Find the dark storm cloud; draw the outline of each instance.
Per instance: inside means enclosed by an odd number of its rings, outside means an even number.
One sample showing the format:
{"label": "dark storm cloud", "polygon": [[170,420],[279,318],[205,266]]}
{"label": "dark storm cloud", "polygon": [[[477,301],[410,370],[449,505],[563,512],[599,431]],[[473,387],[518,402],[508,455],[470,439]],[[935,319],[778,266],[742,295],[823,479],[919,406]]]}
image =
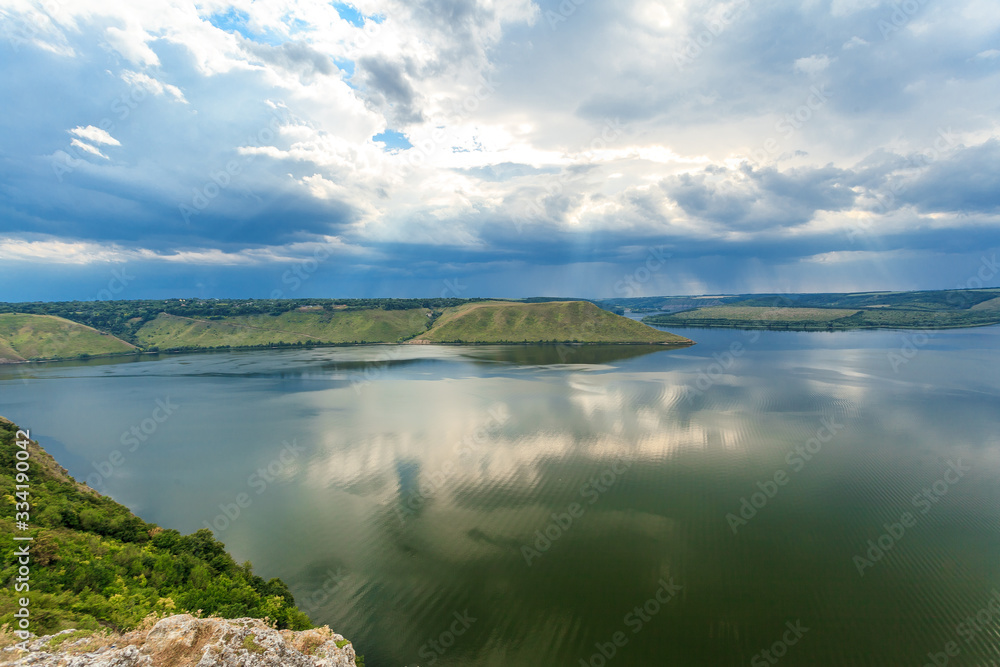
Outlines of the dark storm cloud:
{"label": "dark storm cloud", "polygon": [[356,69],[364,83],[368,99],[388,117],[392,119],[392,125],[401,127],[411,123],[421,122],[423,118],[421,111],[417,106],[416,93],[408,80],[404,65],[378,57],[365,57],[357,60]]}
{"label": "dark storm cloud", "polygon": [[902,201],[916,205],[920,211],[958,213],[997,213],[1000,209],[1000,141],[992,139],[980,145],[959,150],[945,159],[934,162],[908,187],[901,197]]}
{"label": "dark storm cloud", "polygon": [[[215,247],[237,250],[245,246],[275,245],[338,232],[352,221],[355,213],[345,204],[317,200],[287,186],[276,187],[274,182],[247,174],[246,178],[231,177],[227,187],[218,187],[223,169],[214,173],[219,180],[190,181],[191,187],[162,192],[137,182],[108,180],[101,173],[82,168],[64,176],[64,182],[56,187],[34,190],[41,174],[24,174],[22,162],[15,172],[10,161],[0,161],[0,178],[6,185],[0,192],[0,233],[43,234],[71,239],[114,243],[120,246],[165,250],[175,246],[196,247]],[[42,174],[51,175],[51,167],[46,159],[34,162]]]}
{"label": "dark storm cloud", "polygon": [[724,168],[711,167],[698,174],[684,174],[666,179],[660,184],[664,191],[692,217],[711,221],[733,228],[756,230],[801,224],[809,221],[817,211],[840,211],[852,206],[856,195],[847,184],[851,178],[851,173],[830,166],[818,169],[802,168],[783,171],[770,167],[756,169],[747,163],[736,173]]}
{"label": "dark storm cloud", "polygon": [[329,57],[317,51],[305,43],[297,41],[286,42],[276,46],[244,39],[242,43],[243,48],[261,60],[286,70],[297,72],[307,76],[313,74],[330,75],[338,71]]}

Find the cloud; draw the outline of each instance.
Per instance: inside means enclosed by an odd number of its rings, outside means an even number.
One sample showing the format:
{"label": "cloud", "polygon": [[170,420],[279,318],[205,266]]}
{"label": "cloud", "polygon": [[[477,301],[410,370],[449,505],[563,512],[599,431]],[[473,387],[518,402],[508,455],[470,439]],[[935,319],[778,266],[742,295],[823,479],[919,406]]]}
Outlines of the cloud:
{"label": "cloud", "polygon": [[253,42],[252,40],[244,40],[243,47],[262,61],[290,73],[305,77],[316,75],[332,75],[339,71],[329,55],[324,54],[313,48],[307,43],[299,41],[291,41],[275,46]]}
{"label": "cloud", "polygon": [[824,55],[813,55],[806,57],[797,59],[794,63],[794,67],[796,71],[812,76],[818,74],[827,68],[832,62],[828,56]]}
{"label": "cloud", "polygon": [[738,170],[710,167],[699,173],[686,173],[666,179],[660,186],[689,216],[719,224],[728,229],[754,230],[801,225],[810,221],[818,211],[843,211],[853,204],[856,194],[847,184],[851,175],[842,170],[829,166],[822,168],[798,168],[781,171],[772,167],[758,168],[745,164]]}
{"label": "cloud", "polygon": [[105,37],[109,45],[131,63],[142,66],[155,66],[160,64],[158,56],[148,45],[151,36],[140,26],[135,24],[130,24],[123,28],[115,26],[110,26],[106,29]]}
{"label": "cloud", "polygon": [[[992,139],[980,145],[957,150],[945,158],[931,163],[905,190],[900,198],[902,202],[914,205],[923,212],[940,213],[1000,213],[1000,140]],[[930,156],[923,156],[926,162]]]}
{"label": "cloud", "polygon": [[361,77],[369,92],[368,100],[385,115],[391,125],[402,127],[423,121],[423,114],[417,106],[416,93],[408,78],[403,64],[393,62],[377,57],[364,57],[355,62]]}
{"label": "cloud", "polygon": [[109,159],[106,155],[101,152],[98,148],[74,138],[71,142],[71,146],[75,146],[85,151],[102,158]]}
{"label": "cloud", "polygon": [[[893,9],[878,0],[835,0],[829,3],[660,3],[647,0],[570,4],[555,0],[359,0],[349,8],[301,0],[146,3],[64,0],[51,13],[15,0],[0,0],[0,20],[10,41],[0,85],[19,92],[0,119],[0,244],[10,256],[45,266],[59,252],[139,262],[218,268],[217,285],[258,284],[225,270],[265,270],[332,236],[351,248],[337,284],[394,293],[426,286],[456,271],[532,292],[573,286],[568,276],[586,276],[587,289],[606,292],[649,246],[668,245],[680,264],[677,275],[648,287],[672,290],[817,281],[818,264],[839,287],[887,278],[859,266],[923,261],[929,270],[899,270],[899,280],[929,280],[956,255],[996,242],[1000,163],[995,112],[1000,104],[995,41],[1000,15],[975,0],[922,4],[906,28],[884,37],[877,26]],[[944,130],[954,137],[939,151]],[[866,234],[849,234],[866,220]]]}
{"label": "cloud", "polygon": [[183,93],[178,87],[161,82],[145,73],[124,70],[121,74],[121,79],[128,84],[135,87],[140,87],[154,95],[161,95],[168,94],[178,101],[186,103]]}
{"label": "cloud", "polygon": [[90,125],[84,127],[76,127],[70,130],[71,134],[96,144],[105,144],[115,146],[121,146],[120,142],[113,137],[104,130],[94,126]]}

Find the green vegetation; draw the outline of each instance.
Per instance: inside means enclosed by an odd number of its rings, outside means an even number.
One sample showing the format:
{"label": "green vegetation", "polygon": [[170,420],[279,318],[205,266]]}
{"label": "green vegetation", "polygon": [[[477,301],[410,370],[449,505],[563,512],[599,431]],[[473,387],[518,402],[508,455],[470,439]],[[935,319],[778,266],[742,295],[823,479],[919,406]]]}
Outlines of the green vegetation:
{"label": "green vegetation", "polygon": [[683,317],[690,320],[701,319],[715,321],[760,321],[783,322],[818,321],[825,322],[851,316],[858,312],[857,310],[835,309],[779,307],[771,308],[760,306],[713,306],[715,307],[701,308],[683,313]]}
{"label": "green vegetation", "polygon": [[156,347],[160,349],[267,346],[277,344],[341,344],[348,343],[397,342],[408,339],[424,331],[431,316],[431,311],[419,308],[406,310],[304,311],[300,310],[274,315],[254,315],[229,317],[213,320],[163,314],[141,327],[136,334],[137,343],[146,348]]}
{"label": "green vegetation", "polygon": [[[279,628],[306,629],[312,626],[307,616],[295,608],[293,597],[281,579],[266,580],[253,574],[250,562],[238,565],[206,528],[184,537],[177,530],[164,530],[133,515],[127,508],[75,481],[35,441],[28,445],[30,467],[29,474],[30,532],[16,531],[16,535],[33,535],[30,549],[31,564],[30,585],[32,631],[40,635],[71,628],[91,630],[106,626],[119,632],[137,627],[148,614],[200,613],[228,618],[248,617],[272,619]],[[24,542],[14,542],[16,502],[23,502],[15,487],[16,426],[0,417],[0,488],[5,499],[0,507],[0,578],[5,586],[0,593],[0,624],[13,624],[17,598],[24,595],[13,590],[19,561],[13,552]]]}
{"label": "green vegetation", "polygon": [[253,634],[248,634],[243,641],[243,647],[247,650],[253,653],[264,653],[266,649],[262,646],[257,643]]}
{"label": "green vegetation", "polygon": [[649,327],[639,322],[618,316],[585,301],[536,303],[498,302],[471,303],[445,310],[430,330],[414,340],[441,343],[533,343],[556,342],[606,343],[652,343],[686,345],[691,344],[690,340]]}
{"label": "green vegetation", "polygon": [[845,294],[757,295],[727,298],[727,305],[714,305],[647,317],[642,320],[649,324],[668,326],[759,328],[791,330],[835,330],[891,328],[954,328],[1000,324],[1000,289],[978,289],[919,292],[876,292]]}
{"label": "green vegetation", "polygon": [[111,335],[59,317],[47,315],[0,313],[0,360],[19,361],[37,359],[75,358],[84,355],[90,356],[121,353],[134,351],[134,346]]}

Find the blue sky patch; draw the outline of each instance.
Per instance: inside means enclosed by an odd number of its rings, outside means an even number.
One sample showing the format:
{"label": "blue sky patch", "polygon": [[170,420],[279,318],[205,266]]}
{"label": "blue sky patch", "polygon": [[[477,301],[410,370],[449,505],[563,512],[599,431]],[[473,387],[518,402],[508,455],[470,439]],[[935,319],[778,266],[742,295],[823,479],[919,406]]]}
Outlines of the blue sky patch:
{"label": "blue sky patch", "polygon": [[412,144],[403,133],[388,129],[381,133],[373,136],[374,141],[384,143],[386,152],[392,152],[404,150],[411,148]]}
{"label": "blue sky patch", "polygon": [[380,14],[368,15],[364,15],[355,7],[347,3],[337,2],[331,4],[336,10],[342,19],[347,21],[356,27],[363,27],[366,21],[370,21],[377,24],[382,24],[385,20],[385,16]]}
{"label": "blue sky patch", "polygon": [[290,34],[297,34],[305,32],[310,32],[312,28],[309,23],[294,17],[288,25]]}
{"label": "blue sky patch", "polygon": [[347,21],[357,27],[363,27],[365,18],[356,8],[346,3],[334,2],[333,6],[339,14],[341,18]]}
{"label": "blue sky patch", "polygon": [[223,13],[214,14],[208,17],[209,22],[215,27],[228,32],[237,32],[245,37],[253,39],[247,28],[247,23],[249,18],[248,14],[240,10],[231,7],[229,10]]}
{"label": "blue sky patch", "polygon": [[355,63],[348,59],[333,57],[335,58],[331,58],[334,63],[339,69],[345,73],[345,79],[348,79],[354,76],[355,70]]}
{"label": "blue sky patch", "polygon": [[214,26],[227,32],[236,32],[248,40],[273,46],[277,46],[287,41],[282,37],[269,29],[263,33],[254,33],[248,28],[249,14],[231,7],[227,12],[210,15],[207,20]]}

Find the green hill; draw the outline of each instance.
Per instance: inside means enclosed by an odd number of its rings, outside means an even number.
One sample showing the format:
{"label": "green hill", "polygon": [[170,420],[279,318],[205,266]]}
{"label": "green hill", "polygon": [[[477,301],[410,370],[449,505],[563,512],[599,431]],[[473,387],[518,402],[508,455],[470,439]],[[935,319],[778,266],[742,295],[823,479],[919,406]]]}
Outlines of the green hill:
{"label": "green hill", "polygon": [[136,341],[144,347],[157,347],[162,349],[198,347],[236,347],[304,343],[395,343],[412,337],[425,330],[430,317],[428,309],[417,308],[405,310],[388,310],[372,309],[347,311],[299,310],[273,315],[257,315],[222,317],[210,319],[178,316],[162,313],[155,319],[143,325],[136,333]]}
{"label": "green hill", "polygon": [[57,316],[16,313],[0,313],[0,361],[20,361],[38,359],[76,358],[82,355],[96,355],[113,354],[134,351],[134,346],[111,335],[81,324]]}
{"label": "green hill", "polygon": [[[269,618],[281,628],[304,629],[312,626],[307,616],[294,607],[294,599],[281,579],[266,580],[252,573],[250,564],[238,565],[206,528],[187,536],[143,521],[125,507],[74,480],[37,442],[29,441],[24,450],[18,445],[17,426],[0,416],[0,491],[5,499],[0,505],[0,576],[6,587],[0,590],[0,623],[14,626],[18,600],[24,593],[15,593],[13,582],[20,566],[15,552],[22,544],[29,544],[31,632],[41,635],[69,628],[89,630],[105,627],[120,631],[135,628],[149,614],[202,613],[227,618]],[[30,506],[27,530],[17,528],[15,512],[25,509],[14,504],[26,501]],[[15,480],[17,455],[28,451],[27,479]],[[33,536],[33,542],[15,541],[14,536]],[[20,491],[14,484],[27,482],[28,490]]]}
{"label": "green hill", "polygon": [[655,329],[633,320],[616,315],[585,300],[540,303],[502,302],[486,302],[472,303],[446,309],[429,331],[416,337],[413,342],[444,343],[533,343],[556,342],[605,343],[652,343],[678,345],[691,345],[689,339]]}

